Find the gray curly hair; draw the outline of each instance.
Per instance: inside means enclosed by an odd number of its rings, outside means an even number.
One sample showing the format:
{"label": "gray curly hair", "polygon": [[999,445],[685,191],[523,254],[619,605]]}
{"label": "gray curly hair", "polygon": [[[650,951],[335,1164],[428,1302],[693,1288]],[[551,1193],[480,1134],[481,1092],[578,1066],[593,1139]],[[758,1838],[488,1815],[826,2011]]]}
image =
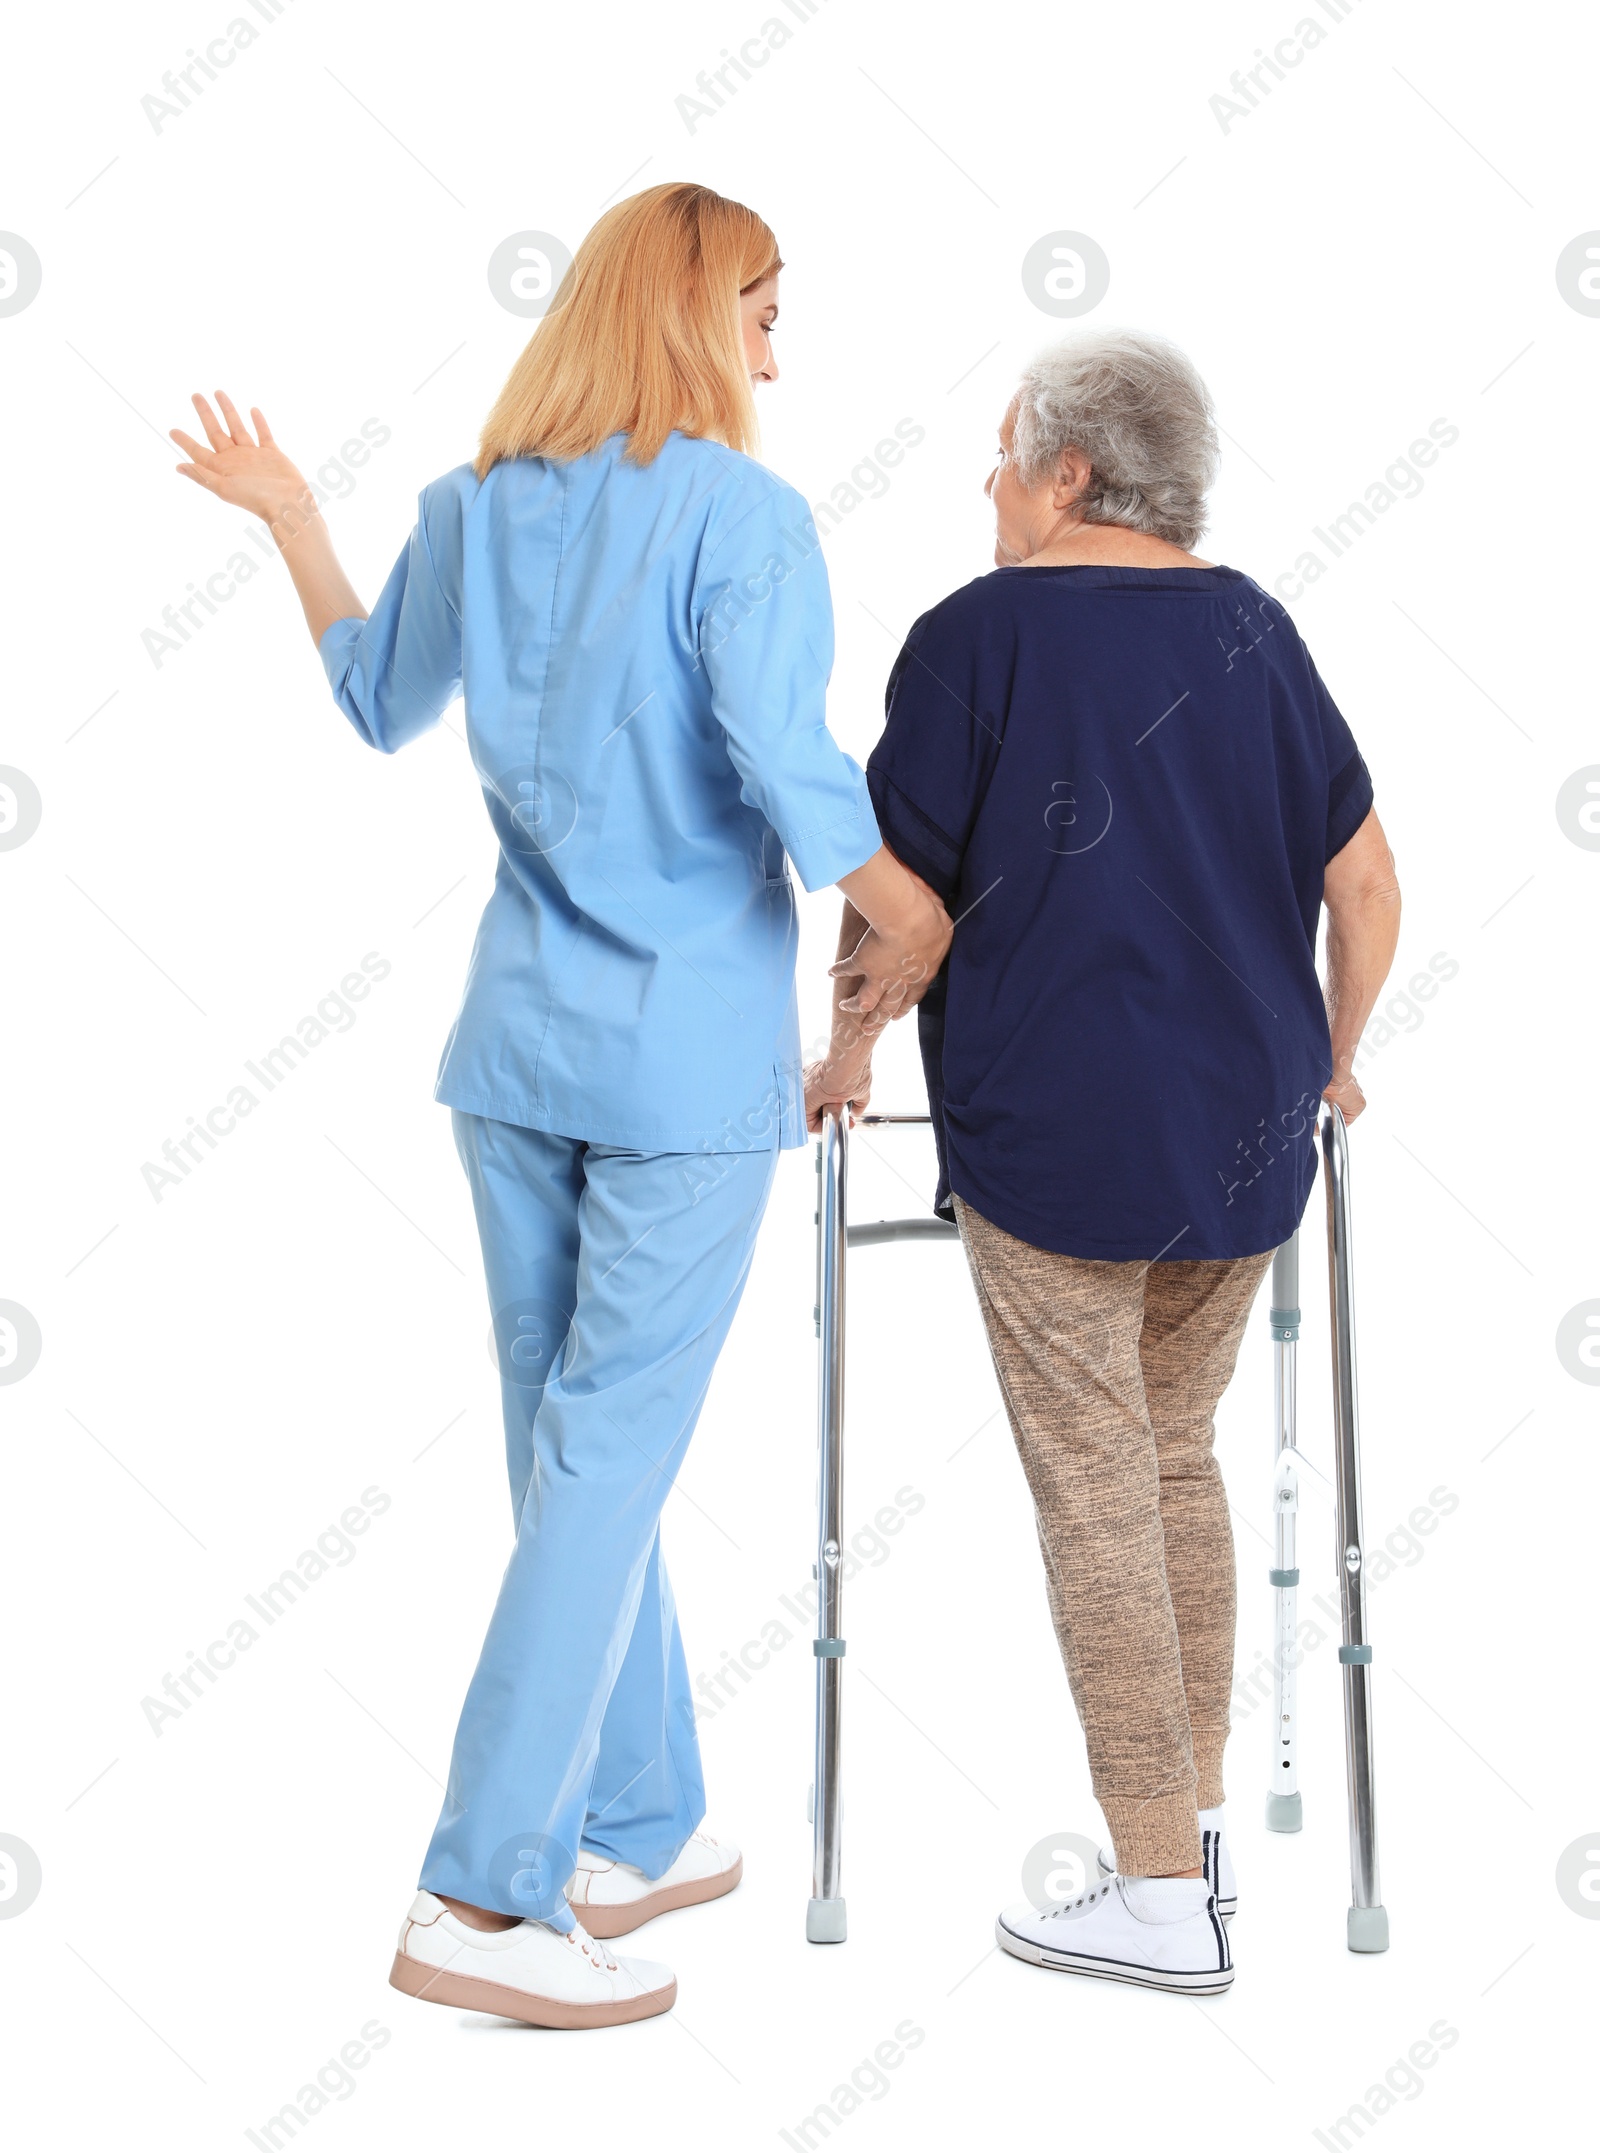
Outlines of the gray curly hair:
{"label": "gray curly hair", "polygon": [[1176,347],[1159,338],[1130,331],[1107,330],[1080,333],[1044,350],[1027,366],[1013,401],[1013,459],[1023,483],[1032,489],[1053,476],[1066,449],[1077,449],[1090,463],[1091,475],[1075,507],[1084,521],[1130,527],[1190,551],[1205,527],[1206,495],[1219,463],[1217,434],[1212,400],[1195,368]]}

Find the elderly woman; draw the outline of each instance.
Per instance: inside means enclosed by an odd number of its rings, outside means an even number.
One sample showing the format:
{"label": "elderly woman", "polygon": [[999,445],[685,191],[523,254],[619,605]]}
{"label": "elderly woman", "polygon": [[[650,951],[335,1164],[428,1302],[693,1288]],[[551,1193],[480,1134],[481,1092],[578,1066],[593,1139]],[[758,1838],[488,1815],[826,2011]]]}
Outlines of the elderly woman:
{"label": "elderly woman", "polygon": [[[1113,1848],[1103,1877],[1068,1907],[1003,1912],[999,1944],[1030,1963],[1188,1992],[1219,1992],[1234,1979],[1225,1926],[1236,1897],[1224,1826],[1222,1769],[1234,1646],[1234,1553],[1212,1426],[1269,1254],[1296,1229],[1315,1169],[1310,1134],[1319,1094],[1360,1112],[1351,1059],[1396,947],[1400,898],[1365,764],[1290,618],[1245,574],[1195,557],[1218,450],[1210,398],[1184,356],[1153,338],[1116,332],[1072,339],[1031,365],[1006,414],[988,490],[996,512],[996,566],[917,620],[895,666],[868,782],[884,840],[945,902],[958,930],[918,1020],[941,1169],[937,1206],[958,1220],[1036,1517],[1050,1605]],[[869,1044],[842,966],[832,1047],[809,1081],[812,1106],[866,1099]],[[1321,906],[1329,912],[1327,985],[1319,988],[1314,954]],[[862,926],[847,907],[840,956],[857,947]]]}

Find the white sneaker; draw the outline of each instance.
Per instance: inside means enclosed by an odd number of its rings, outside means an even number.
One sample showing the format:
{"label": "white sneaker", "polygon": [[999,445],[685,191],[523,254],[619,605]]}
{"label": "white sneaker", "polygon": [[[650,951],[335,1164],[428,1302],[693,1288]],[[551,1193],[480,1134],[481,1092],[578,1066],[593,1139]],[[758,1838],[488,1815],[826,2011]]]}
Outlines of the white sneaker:
{"label": "white sneaker", "polygon": [[592,1937],[608,1939],[630,1932],[652,1918],[670,1910],[707,1901],[732,1891],[743,1876],[741,1850],[696,1830],[665,1874],[652,1880],[636,1867],[582,1849],[566,1896]]}
{"label": "white sneaker", "polygon": [[421,2000],[511,2018],[542,2027],[573,2029],[614,2025],[666,2012],[676,2000],[676,1980],[668,1968],[650,1961],[614,1958],[579,1926],[563,1935],[542,1922],[528,1921],[501,1932],[478,1931],[460,1920],[433,1894],[420,1890],[403,1925],[390,1977],[390,1985]]}
{"label": "white sneaker", "polygon": [[[1078,1898],[1043,1912],[1026,1902],[1006,1909],[997,1919],[996,1940],[1008,1954],[1043,1967],[1187,1994],[1218,1994],[1230,1988],[1235,1977],[1226,1931],[1217,1913],[1215,1896],[1201,1879],[1131,1879],[1115,1874],[1088,1888]],[[1192,1886],[1186,1893],[1170,1889],[1174,1882]]]}
{"label": "white sneaker", "polygon": [[[1224,1810],[1219,1807],[1199,1812],[1202,1847],[1202,1869],[1204,1878],[1216,1896],[1218,1911],[1223,1921],[1231,1921],[1237,1909],[1237,1883],[1223,1824]],[[1113,1848],[1106,1846],[1099,1849],[1098,1863],[1102,1877],[1114,1874],[1117,1866]]]}

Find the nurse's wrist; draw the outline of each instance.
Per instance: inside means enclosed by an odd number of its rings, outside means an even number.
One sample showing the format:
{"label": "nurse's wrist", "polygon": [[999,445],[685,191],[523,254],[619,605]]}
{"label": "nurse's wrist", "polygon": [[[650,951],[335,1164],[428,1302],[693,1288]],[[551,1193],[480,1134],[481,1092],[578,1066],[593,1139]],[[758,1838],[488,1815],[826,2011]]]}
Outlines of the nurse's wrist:
{"label": "nurse's wrist", "polygon": [[280,502],[275,511],[263,513],[262,517],[280,553],[286,553],[290,545],[300,541],[296,549],[301,553],[310,553],[329,541],[328,527],[311,488],[307,485],[302,492]]}
{"label": "nurse's wrist", "polygon": [[884,846],[861,867],[841,879],[839,887],[870,927],[883,935],[899,939],[914,939],[920,930],[925,932],[941,908],[926,886]]}

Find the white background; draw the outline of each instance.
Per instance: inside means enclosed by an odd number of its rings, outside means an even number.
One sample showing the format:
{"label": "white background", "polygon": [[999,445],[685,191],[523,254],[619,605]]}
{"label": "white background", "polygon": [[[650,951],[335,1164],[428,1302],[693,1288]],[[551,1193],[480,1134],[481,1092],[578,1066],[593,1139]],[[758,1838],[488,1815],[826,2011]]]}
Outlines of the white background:
{"label": "white background", "polygon": [[[11,32],[2,224],[38,249],[43,291],[0,326],[6,461],[7,763],[40,788],[42,826],[0,862],[10,1043],[1,1291],[39,1322],[42,1358],[4,1397],[6,1727],[0,1826],[39,1854],[43,1891],[0,1931],[12,2099],[60,2142],[206,2148],[243,2142],[374,2018],[390,2038],[302,2134],[317,2147],[511,2143],[778,2145],[908,2019],[923,2038],[828,2134],[851,2148],[1003,2139],[1310,2145],[1442,2019],[1459,2037],[1370,2128],[1384,2144],[1499,2143],[1569,2082],[1600,1931],[1561,1903],[1556,1859],[1600,1823],[1590,1669],[1594,1396],[1558,1363],[1556,1324],[1599,1290],[1592,1135],[1594,855],[1561,834],[1554,795],[1597,751],[1590,618],[1594,363],[1600,328],[1557,293],[1558,253],[1593,225],[1592,34],[1574,11],[1364,3],[1226,133],[1207,102],[1312,4],[933,10],[832,0],[692,135],[673,102],[778,5],[420,10],[299,0],[159,133],[139,101],[226,24],[236,0],[34,16]],[[487,288],[490,251],[527,227],[576,241],[618,191],[683,176],[751,201],[783,245],[782,383],[761,398],[767,461],[818,501],[905,417],[927,438],[826,544],[839,627],[833,726],[865,758],[893,651],[914,615],[990,562],[982,480],[1016,366],[1057,327],[1023,293],[1021,257],[1046,232],[1090,233],[1113,266],[1097,319],[1173,336],[1207,376],[1229,441],[1205,552],[1270,581],[1438,417],[1461,438],[1292,608],[1370,762],[1407,897],[1396,984],[1445,951],[1460,971],[1371,1061],[1354,1154],[1368,1533],[1375,1548],[1442,1488],[1458,1503],[1372,1593],[1387,1957],[1349,1955],[1338,1672],[1330,1639],[1303,1672],[1305,1834],[1265,1834],[1266,1713],[1239,1717],[1228,1763],[1241,1892],[1234,1992],[1201,2005],[1042,1974],[992,1952],[992,1921],[1039,1839],[1098,1827],[1016,1465],[957,1251],[873,1250],[855,1265],[847,1497],[854,1532],[904,1488],[925,1500],[848,1589],[846,1947],[806,1946],[811,1655],[802,1630],[703,1728],[713,1825],[746,1847],[744,1888],[641,1939],[680,1975],[675,2014],[610,2034],[541,2035],[418,2005],[384,1985],[508,1539],[497,1400],[468,1194],[431,1086],[494,855],[458,722],[381,761],[339,719],[276,562],[158,667],[140,635],[241,546],[243,519],[170,474],[189,391],[224,386],[312,470],[370,417],[392,431],[330,516],[346,566],[370,604],[434,475],[461,462],[528,329]],[[755,1637],[808,1578],[814,1443],[810,1152],[785,1157],[752,1282],[665,1529],[694,1673]],[[359,1013],[158,1203],[140,1172],[370,950],[393,966]],[[158,1738],[140,1705],[371,1485],[392,1505],[310,1593]],[[1219,1425],[1240,1545],[1242,1671],[1269,1642],[1270,1365],[1263,1304]],[[856,1214],[914,1209],[932,1187],[925,1135],[872,1133],[856,1148]],[[1316,1195],[1305,1274],[1304,1443],[1330,1469]],[[802,1029],[818,1032],[836,904],[803,898]],[[1313,1474],[1302,1531],[1307,1587],[1331,1588],[1331,1493]],[[881,1057],[880,1106],[923,1103],[910,1025]]]}

